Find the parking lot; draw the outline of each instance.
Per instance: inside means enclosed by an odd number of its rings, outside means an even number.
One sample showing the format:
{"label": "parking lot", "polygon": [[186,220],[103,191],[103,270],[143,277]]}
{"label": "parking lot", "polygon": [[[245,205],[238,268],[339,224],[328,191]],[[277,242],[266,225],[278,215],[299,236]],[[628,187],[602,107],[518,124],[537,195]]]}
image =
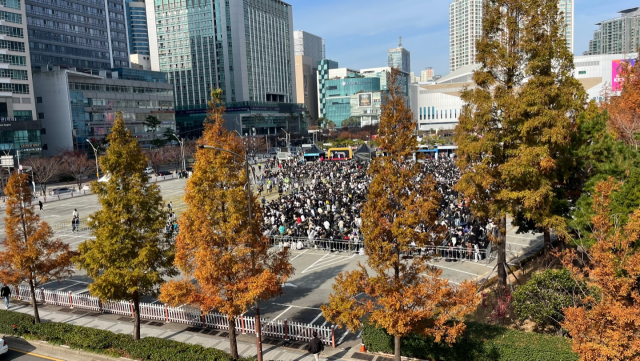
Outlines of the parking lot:
{"label": "parking lot", "polygon": [[[353,248],[353,252],[334,252],[311,248],[313,249],[291,250],[291,260],[296,272],[283,286],[283,295],[261,303],[260,308],[262,317],[274,320],[285,320],[316,325],[326,325],[327,321],[323,317],[320,308],[328,299],[334,279],[340,272],[357,269],[359,262],[364,262],[365,257],[358,255],[357,249]],[[85,226],[78,232],[72,232],[70,222],[72,210],[77,207],[82,219],[99,208],[95,195],[91,195],[49,203],[41,214],[44,219],[56,226],[55,235],[68,243],[74,248],[91,236]],[[443,259],[432,259],[430,264],[442,270],[442,276],[455,285],[467,280],[482,282],[495,268],[495,259],[487,259],[476,262],[465,259]],[[542,235],[516,234],[514,228],[508,231],[507,259],[512,260],[522,255],[536,251],[542,246]],[[78,294],[88,293],[88,286],[91,281],[82,271],[78,271],[70,279],[59,282],[53,281],[44,285],[44,289],[55,289]],[[165,202],[171,201],[175,210],[179,212],[185,207],[181,199],[185,182],[184,178],[160,183]],[[336,333],[337,341],[341,342],[354,339],[358,336],[340,330]],[[159,303],[156,299],[147,296],[142,302]],[[0,224],[2,232],[4,220]],[[252,310],[246,315],[253,315]]]}

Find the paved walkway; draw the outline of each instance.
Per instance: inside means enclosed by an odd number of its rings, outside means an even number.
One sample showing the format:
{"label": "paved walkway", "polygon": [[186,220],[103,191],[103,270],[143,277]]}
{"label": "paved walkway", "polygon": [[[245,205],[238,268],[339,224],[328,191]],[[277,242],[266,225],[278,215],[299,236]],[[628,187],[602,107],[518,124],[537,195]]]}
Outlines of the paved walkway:
{"label": "paved walkway", "polygon": [[[154,337],[171,339],[176,341],[205,346],[215,348],[229,352],[228,332],[216,330],[209,330],[182,324],[157,322],[142,320],[141,337]],[[82,310],[77,310],[49,305],[39,305],[39,314],[43,322],[61,322],[110,331],[118,333],[132,334],[133,330],[132,318],[109,314],[103,314]],[[315,358],[303,350],[308,343],[298,341],[294,342],[277,339],[264,338],[263,343],[263,354],[264,360],[303,361],[310,361]],[[373,361],[383,361],[389,358],[375,355],[358,353],[360,344],[354,341],[349,343],[345,343],[336,348],[326,347],[322,360],[342,360],[355,359]],[[255,336],[238,334],[237,337],[239,354],[243,357],[256,357],[256,351]],[[31,305],[27,302],[11,299],[10,311],[33,314]]]}

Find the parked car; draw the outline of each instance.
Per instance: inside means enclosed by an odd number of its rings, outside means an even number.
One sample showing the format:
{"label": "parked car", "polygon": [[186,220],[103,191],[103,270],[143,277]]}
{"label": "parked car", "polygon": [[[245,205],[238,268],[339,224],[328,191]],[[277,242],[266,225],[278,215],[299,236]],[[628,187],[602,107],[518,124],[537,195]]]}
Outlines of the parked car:
{"label": "parked car", "polygon": [[159,176],[168,176],[173,174],[169,171],[160,171],[156,173]]}
{"label": "parked car", "polygon": [[150,173],[154,173],[154,169],[153,168],[149,166],[149,168],[148,166],[145,170],[145,173],[150,174]]}
{"label": "parked car", "polygon": [[86,191],[90,191],[90,186],[88,185],[84,185],[82,188],[82,190]]}
{"label": "parked car", "polygon": [[9,349],[8,346],[7,342],[4,339],[0,338],[0,355],[3,354],[7,353]]}
{"label": "parked car", "polygon": [[62,188],[58,188],[52,191],[53,195],[57,195],[61,194],[70,193],[74,191],[70,188],[64,187]]}

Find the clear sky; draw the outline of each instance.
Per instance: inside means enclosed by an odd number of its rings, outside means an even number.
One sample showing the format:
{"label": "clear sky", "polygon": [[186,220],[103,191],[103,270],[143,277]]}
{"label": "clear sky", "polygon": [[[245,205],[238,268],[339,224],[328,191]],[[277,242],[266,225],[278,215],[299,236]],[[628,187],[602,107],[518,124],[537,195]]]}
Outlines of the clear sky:
{"label": "clear sky", "polygon": [[[399,35],[403,37],[403,46],[411,52],[411,70],[417,74],[427,66],[433,67],[436,74],[444,75],[448,74],[449,64],[448,8],[451,0],[328,0],[321,1],[308,0],[284,0],[293,6],[294,14],[294,30],[303,30],[324,38],[326,42],[326,54],[328,58],[338,61],[340,66],[357,69],[383,66],[387,66],[387,49],[397,47]],[[588,44],[599,21],[617,17],[617,11],[640,6],[640,0],[617,0],[613,1],[593,0],[575,0],[574,54],[579,55],[588,48]]]}

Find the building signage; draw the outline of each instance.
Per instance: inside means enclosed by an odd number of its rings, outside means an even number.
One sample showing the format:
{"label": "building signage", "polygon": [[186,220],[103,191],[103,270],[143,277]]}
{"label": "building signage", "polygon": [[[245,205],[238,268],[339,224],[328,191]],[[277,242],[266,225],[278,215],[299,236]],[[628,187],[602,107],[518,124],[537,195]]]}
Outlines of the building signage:
{"label": "building signage", "polygon": [[624,59],[620,60],[612,60],[612,70],[611,91],[622,91],[622,84],[623,80],[621,72],[622,72],[622,68],[625,63],[629,63],[631,67],[635,65],[635,59],[626,60]]}
{"label": "building signage", "polygon": [[367,82],[361,81],[348,81],[350,82],[343,81],[342,86],[355,85],[365,85],[366,83]]}
{"label": "building signage", "polygon": [[358,103],[359,107],[371,107],[372,105],[372,93],[360,93],[362,94],[358,94]]}
{"label": "building signage", "polygon": [[40,144],[36,143],[32,144],[21,144],[20,147],[23,148],[40,147]]}
{"label": "building signage", "polygon": [[0,117],[0,122],[16,122],[20,120],[16,118],[4,117]]}

